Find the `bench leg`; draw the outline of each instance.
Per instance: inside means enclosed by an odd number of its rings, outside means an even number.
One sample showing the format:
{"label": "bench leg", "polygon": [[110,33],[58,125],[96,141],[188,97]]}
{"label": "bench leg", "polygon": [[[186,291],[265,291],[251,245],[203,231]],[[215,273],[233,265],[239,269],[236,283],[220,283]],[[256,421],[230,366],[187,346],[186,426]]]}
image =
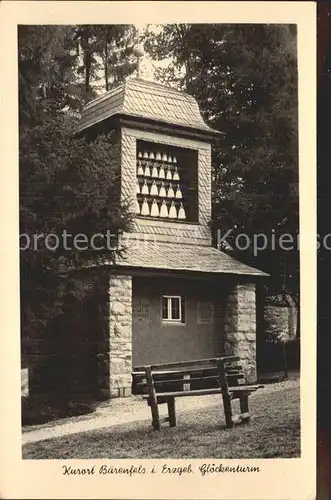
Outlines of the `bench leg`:
{"label": "bench leg", "polygon": [[151,366],[146,366],[145,369],[147,383],[149,395],[148,402],[151,408],[152,418],[152,425],[155,431],[156,430],[160,430],[160,420],[158,408],[158,403],[154,385],[154,382],[152,374]]}
{"label": "bench leg", "polygon": [[175,399],[174,397],[167,399],[168,414],[169,418],[169,423],[170,427],[172,427],[176,426],[177,422],[176,421]]}
{"label": "bench leg", "polygon": [[245,394],[240,396],[240,405],[241,415],[241,419],[243,423],[249,423],[250,419],[249,409],[248,402],[248,394]]}
{"label": "bench leg", "polygon": [[153,401],[150,401],[150,404],[152,416],[152,425],[155,431],[156,430],[160,430],[161,427],[160,422],[159,412],[157,403]]}
{"label": "bench leg", "polygon": [[233,426],[232,410],[231,401],[231,396],[228,394],[223,394],[222,392],[222,396],[223,402],[224,412],[226,423],[227,428],[232,428]]}

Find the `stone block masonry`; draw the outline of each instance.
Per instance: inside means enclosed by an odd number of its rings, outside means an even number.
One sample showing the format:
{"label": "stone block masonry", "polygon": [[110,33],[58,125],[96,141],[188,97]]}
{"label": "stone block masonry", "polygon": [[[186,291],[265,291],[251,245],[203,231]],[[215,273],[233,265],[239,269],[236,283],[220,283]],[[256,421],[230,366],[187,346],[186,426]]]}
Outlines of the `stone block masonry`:
{"label": "stone block masonry", "polygon": [[243,367],[245,374],[247,383],[255,383],[257,379],[256,364],[256,309],[255,284],[235,284],[229,294],[227,300],[224,325],[225,339],[224,347],[227,355],[235,355],[241,358]]}
{"label": "stone block masonry", "polygon": [[131,276],[119,275],[111,275],[109,283],[109,397],[122,397],[131,395],[132,348],[132,280]]}

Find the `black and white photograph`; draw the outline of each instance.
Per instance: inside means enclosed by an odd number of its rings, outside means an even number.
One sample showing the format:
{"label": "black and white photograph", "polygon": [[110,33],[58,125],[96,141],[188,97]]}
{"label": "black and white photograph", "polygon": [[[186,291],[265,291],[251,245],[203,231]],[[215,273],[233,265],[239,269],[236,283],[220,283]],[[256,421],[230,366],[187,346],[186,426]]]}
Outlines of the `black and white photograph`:
{"label": "black and white photograph", "polygon": [[23,457],[28,459],[165,458],[288,458],[300,456],[300,294],[298,232],[298,86],[296,25],[264,24],[165,24],[157,25],[60,25],[18,26],[19,93],[22,416]]}
{"label": "black and white photograph", "polygon": [[[7,1],[8,30],[3,38],[9,62],[3,63],[6,109],[2,139],[5,169],[3,200],[8,200],[4,274],[6,286],[3,371],[6,431],[2,433],[5,456],[4,498],[191,498],[228,499],[313,497],[315,375],[315,248],[328,248],[328,239],[315,234],[314,87],[308,72],[314,73],[314,11],[306,2],[234,2],[215,3],[214,15],[207,15],[203,2],[158,2],[161,11],[152,12],[155,2],[65,2],[37,2],[25,2],[24,15]],[[292,478],[303,478],[297,488]]]}

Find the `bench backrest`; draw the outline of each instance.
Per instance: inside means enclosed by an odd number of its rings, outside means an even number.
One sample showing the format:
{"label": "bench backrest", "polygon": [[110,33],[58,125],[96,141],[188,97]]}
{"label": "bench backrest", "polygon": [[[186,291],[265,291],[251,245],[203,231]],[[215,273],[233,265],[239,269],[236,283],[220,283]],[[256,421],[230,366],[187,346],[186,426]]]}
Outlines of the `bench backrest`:
{"label": "bench backrest", "polygon": [[156,364],[148,367],[144,366],[135,366],[132,375],[132,394],[136,395],[148,393],[148,387],[146,369],[150,372],[156,393],[161,394],[167,392],[194,391],[197,390],[219,388],[221,384],[225,384],[229,387],[237,386],[245,383],[245,376],[240,362],[240,358],[235,356],[224,356],[226,357],[204,359],[181,362],[162,364]]}

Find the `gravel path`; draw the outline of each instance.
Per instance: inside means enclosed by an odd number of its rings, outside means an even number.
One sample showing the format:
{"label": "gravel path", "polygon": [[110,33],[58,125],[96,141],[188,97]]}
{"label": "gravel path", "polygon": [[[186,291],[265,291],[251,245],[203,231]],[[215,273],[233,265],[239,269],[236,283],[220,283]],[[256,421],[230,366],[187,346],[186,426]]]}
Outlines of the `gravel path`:
{"label": "gravel path", "polygon": [[[140,397],[123,398],[115,399],[98,405],[95,412],[84,416],[72,417],[49,423],[39,425],[22,427],[22,445],[31,442],[36,442],[57,437],[119,425],[126,423],[151,420],[150,410],[145,401]],[[176,401],[176,408],[178,413],[220,404],[220,395],[208,395],[198,397],[178,398]],[[290,379],[282,382],[266,385],[250,396],[253,397],[271,392],[299,386],[299,379],[293,380]],[[168,413],[166,405],[159,406],[160,416],[164,416]]]}

